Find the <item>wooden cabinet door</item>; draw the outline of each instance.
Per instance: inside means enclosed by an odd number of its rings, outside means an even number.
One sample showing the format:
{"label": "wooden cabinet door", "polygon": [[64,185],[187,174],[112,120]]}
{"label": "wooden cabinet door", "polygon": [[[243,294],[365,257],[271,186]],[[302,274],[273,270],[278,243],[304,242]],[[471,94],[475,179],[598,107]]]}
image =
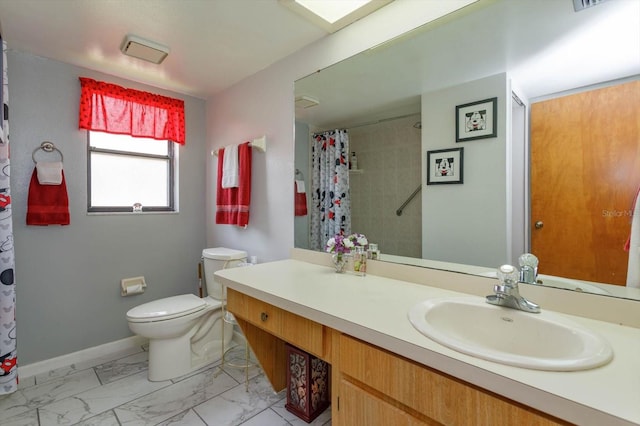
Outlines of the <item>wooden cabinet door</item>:
{"label": "wooden cabinet door", "polygon": [[339,389],[340,395],[340,401],[338,410],[333,410],[333,413],[337,413],[339,419],[337,423],[341,425],[358,426],[407,426],[430,425],[437,425],[440,423],[434,422],[426,423],[412,416],[406,412],[371,394],[351,383],[343,379],[341,380]]}

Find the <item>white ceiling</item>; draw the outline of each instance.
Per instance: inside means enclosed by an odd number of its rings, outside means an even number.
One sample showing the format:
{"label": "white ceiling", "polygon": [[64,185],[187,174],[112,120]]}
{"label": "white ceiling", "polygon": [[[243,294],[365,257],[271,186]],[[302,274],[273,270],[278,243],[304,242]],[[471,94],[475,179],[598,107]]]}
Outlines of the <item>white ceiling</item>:
{"label": "white ceiling", "polygon": [[526,100],[543,98],[548,95],[623,78],[640,78],[640,0],[612,0],[576,13],[571,0],[482,0],[479,8],[469,13],[452,14],[446,22],[429,24],[393,42],[357,55],[296,82],[296,96],[306,95],[317,99],[321,104],[308,109],[296,108],[296,120],[308,123],[318,129],[346,127],[420,111],[421,94],[507,71],[519,94]]}
{"label": "white ceiling", "polygon": [[[10,48],[84,67],[131,80],[205,99],[263,69],[294,52],[328,35],[326,31],[313,25],[275,0],[0,0],[0,22],[2,34]],[[574,13],[571,0],[527,0],[495,2],[488,0],[485,16],[480,10],[476,22],[470,17],[462,29],[452,24],[437,28],[437,35],[429,38],[428,47],[421,45],[407,57],[386,58],[382,65],[367,65],[368,74],[376,70],[387,76],[403,76],[397,79],[384,78],[383,82],[368,86],[353,96],[353,91],[337,90],[346,111],[360,111],[352,103],[358,101],[370,107],[392,101],[404,105],[408,96],[435,89],[433,81],[442,86],[465,69],[455,66],[458,57],[491,74],[507,68],[531,97],[584,84],[640,73],[640,0],[612,0],[590,10]],[[120,46],[125,34],[133,34],[170,47],[169,57],[161,64],[157,65],[123,55]],[[329,87],[339,87],[343,77],[333,76],[329,69],[319,79],[330,79],[331,83],[324,82],[320,90],[310,90],[306,94],[322,97],[321,107],[308,110],[319,121],[328,121],[319,118],[323,106],[331,105]],[[370,82],[359,69],[346,86],[352,88]],[[598,25],[599,16],[611,16],[614,28]],[[332,112],[345,119],[349,118],[347,112],[336,109]],[[438,61],[428,51],[448,54]],[[382,46],[384,51],[396,43]],[[297,90],[305,85],[296,84]]]}
{"label": "white ceiling", "polygon": [[[314,26],[275,0],[0,0],[0,22],[3,37],[10,48],[57,60],[204,99],[263,69],[305,46],[327,35],[326,31]],[[160,66],[123,55],[119,50],[125,34],[132,34],[168,46],[171,50],[166,60]]]}

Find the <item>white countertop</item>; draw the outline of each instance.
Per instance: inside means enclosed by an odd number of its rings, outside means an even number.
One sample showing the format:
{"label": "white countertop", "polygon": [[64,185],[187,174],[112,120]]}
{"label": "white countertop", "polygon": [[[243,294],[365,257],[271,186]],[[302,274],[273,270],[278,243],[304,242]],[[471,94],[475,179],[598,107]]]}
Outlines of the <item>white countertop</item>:
{"label": "white countertop", "polygon": [[407,319],[407,311],[417,303],[428,298],[451,296],[469,297],[467,294],[371,275],[360,277],[348,273],[338,274],[330,267],[290,259],[241,268],[228,269],[214,273],[228,287],[315,321],[516,401],[576,424],[585,425],[640,425],[640,329],[569,315],[565,316],[599,333],[608,340],[614,351],[614,360],[603,367],[590,370],[570,372],[547,372],[508,366],[468,356],[436,343],[418,332]]}

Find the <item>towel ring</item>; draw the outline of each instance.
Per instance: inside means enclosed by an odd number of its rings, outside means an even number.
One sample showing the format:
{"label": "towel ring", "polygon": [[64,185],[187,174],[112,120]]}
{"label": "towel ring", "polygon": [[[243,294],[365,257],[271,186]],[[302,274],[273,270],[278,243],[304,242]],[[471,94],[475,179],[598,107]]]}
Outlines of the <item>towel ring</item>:
{"label": "towel ring", "polygon": [[42,150],[48,153],[50,153],[56,151],[60,156],[61,161],[63,161],[63,155],[62,153],[52,142],[48,141],[43,141],[40,146],[33,151],[32,156],[33,162],[36,163],[35,155],[38,150]]}

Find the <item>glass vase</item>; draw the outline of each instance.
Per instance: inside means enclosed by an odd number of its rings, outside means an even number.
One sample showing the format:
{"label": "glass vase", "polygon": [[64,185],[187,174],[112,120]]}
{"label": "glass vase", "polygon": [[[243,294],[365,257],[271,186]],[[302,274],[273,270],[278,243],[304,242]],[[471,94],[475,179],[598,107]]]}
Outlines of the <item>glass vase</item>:
{"label": "glass vase", "polygon": [[358,246],[353,253],[353,271],[356,275],[363,276],[366,274],[366,265],[367,255],[362,246]]}
{"label": "glass vase", "polygon": [[336,253],[332,255],[332,259],[336,274],[337,273],[341,273],[345,272],[345,268],[347,263],[347,258],[345,254],[341,253]]}

